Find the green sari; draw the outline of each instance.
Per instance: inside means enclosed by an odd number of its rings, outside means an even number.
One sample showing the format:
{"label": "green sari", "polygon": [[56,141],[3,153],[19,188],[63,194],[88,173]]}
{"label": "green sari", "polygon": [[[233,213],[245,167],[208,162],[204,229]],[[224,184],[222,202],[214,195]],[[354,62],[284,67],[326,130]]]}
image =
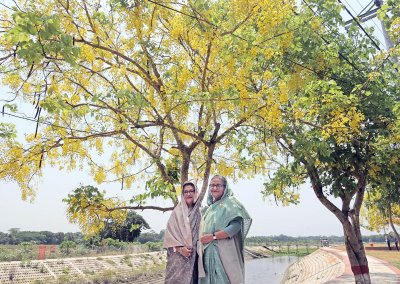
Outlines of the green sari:
{"label": "green sari", "polygon": [[207,203],[208,207],[205,208],[201,228],[201,235],[207,234],[211,234],[224,229],[233,221],[239,221],[241,225],[241,230],[231,238],[220,240],[215,240],[203,246],[203,257],[199,261],[199,270],[200,276],[204,276],[203,271],[205,272],[205,277],[199,278],[199,284],[235,284],[244,283],[244,240],[247,234],[251,224],[251,219],[248,213],[241,203],[235,198],[228,184],[227,184],[221,199],[213,203],[213,198],[209,190],[208,194]]}

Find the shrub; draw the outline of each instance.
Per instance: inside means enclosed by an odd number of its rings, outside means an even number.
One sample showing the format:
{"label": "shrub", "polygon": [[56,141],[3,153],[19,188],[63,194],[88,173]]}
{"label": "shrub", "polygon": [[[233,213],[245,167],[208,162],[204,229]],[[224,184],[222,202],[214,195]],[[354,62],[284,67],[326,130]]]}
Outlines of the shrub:
{"label": "shrub", "polygon": [[147,242],[146,245],[147,246],[149,251],[160,251],[162,248],[162,243],[160,242]]}

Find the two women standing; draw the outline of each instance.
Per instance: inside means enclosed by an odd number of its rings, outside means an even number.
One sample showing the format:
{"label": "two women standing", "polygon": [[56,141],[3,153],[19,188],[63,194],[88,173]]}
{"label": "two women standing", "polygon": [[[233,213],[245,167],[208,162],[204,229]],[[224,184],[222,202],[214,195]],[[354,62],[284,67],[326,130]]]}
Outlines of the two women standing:
{"label": "two women standing", "polygon": [[[202,210],[203,216],[200,228],[197,222],[191,224],[192,244],[183,244],[183,236],[189,234],[186,223],[182,221],[185,213],[180,208],[185,207],[184,202],[189,207],[190,200],[186,199],[184,193],[188,183],[183,184],[182,200],[174,210],[168,223],[163,247],[167,248],[167,260],[166,283],[197,283],[197,276],[199,276],[198,283],[203,284],[235,284],[244,283],[244,241],[251,224],[251,218],[241,203],[234,197],[225,177],[217,175],[211,179],[207,199],[207,207]],[[199,203],[193,198],[193,211],[192,219],[199,214]],[[200,241],[198,245],[198,265],[197,265],[196,242],[198,238],[200,229]],[[193,183],[189,183],[193,188],[197,198],[197,190]],[[182,220],[177,219],[177,215],[183,215]],[[175,241],[170,242],[172,234]],[[177,250],[183,250],[183,255]],[[185,270],[182,262],[186,263]],[[177,263],[179,258],[179,270]],[[172,278],[173,274],[177,277]]]}

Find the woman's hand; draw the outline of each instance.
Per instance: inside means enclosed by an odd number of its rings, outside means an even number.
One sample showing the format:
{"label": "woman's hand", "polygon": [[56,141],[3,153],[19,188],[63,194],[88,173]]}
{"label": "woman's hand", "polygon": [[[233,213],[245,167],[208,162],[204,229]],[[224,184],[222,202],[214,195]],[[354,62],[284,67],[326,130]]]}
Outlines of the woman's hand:
{"label": "woman's hand", "polygon": [[192,251],[193,250],[185,247],[181,247],[179,250],[179,253],[183,256],[187,258],[191,255]]}
{"label": "woman's hand", "polygon": [[211,234],[206,234],[201,237],[200,238],[201,243],[203,244],[207,244],[213,241],[213,235]]}

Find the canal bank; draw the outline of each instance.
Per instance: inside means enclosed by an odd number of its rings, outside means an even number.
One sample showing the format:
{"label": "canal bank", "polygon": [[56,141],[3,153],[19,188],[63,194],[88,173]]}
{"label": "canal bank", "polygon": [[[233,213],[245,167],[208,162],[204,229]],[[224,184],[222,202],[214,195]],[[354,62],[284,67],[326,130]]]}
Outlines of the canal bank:
{"label": "canal bank", "polygon": [[[282,282],[284,284],[295,284],[305,283],[309,284],[313,283],[346,284],[354,284],[354,279],[346,252],[344,251],[332,248],[322,248],[309,255],[302,258],[287,269]],[[387,284],[400,284],[400,269],[397,268],[384,261],[367,255],[369,265],[371,280],[372,283]]]}

